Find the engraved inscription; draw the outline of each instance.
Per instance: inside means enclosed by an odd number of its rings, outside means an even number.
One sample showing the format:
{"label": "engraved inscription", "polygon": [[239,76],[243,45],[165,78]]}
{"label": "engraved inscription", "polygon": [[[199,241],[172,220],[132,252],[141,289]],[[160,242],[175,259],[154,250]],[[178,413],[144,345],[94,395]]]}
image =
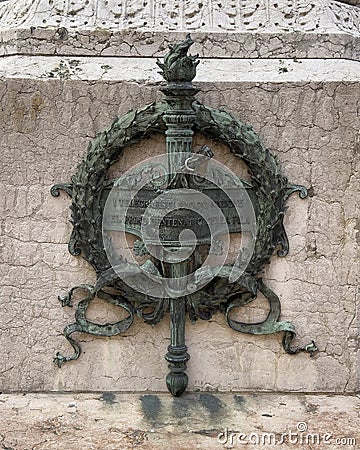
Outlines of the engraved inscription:
{"label": "engraved inscription", "polygon": [[[249,222],[245,216],[240,218],[236,209],[244,206],[245,199],[237,192],[236,199],[230,200],[227,194],[215,187],[211,188],[207,187],[202,191],[209,199],[195,200],[192,193],[186,194],[182,193],[180,197],[168,191],[167,198],[162,197],[158,200],[159,193],[152,189],[143,189],[135,193],[128,189],[119,189],[112,193],[111,202],[111,208],[106,209],[107,213],[104,217],[104,229],[108,231],[127,231],[141,237],[140,226],[149,225],[159,228],[159,234],[164,241],[177,241],[180,233],[185,228],[192,230],[198,239],[204,243],[210,243],[210,231],[207,224],[218,225],[219,234],[227,232],[238,232],[245,231]],[[203,211],[207,211],[207,217],[203,217],[196,211]],[[150,215],[144,216],[150,207],[152,211]]]}

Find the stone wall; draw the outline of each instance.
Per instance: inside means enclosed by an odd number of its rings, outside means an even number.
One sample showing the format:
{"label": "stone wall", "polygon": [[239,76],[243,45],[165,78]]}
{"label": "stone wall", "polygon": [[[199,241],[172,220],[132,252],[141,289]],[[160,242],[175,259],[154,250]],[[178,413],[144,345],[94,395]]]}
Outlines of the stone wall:
{"label": "stone wall", "polygon": [[169,3],[152,0],[143,1],[133,0],[73,0],[69,1],[59,0],[2,0],[0,7],[0,18],[5,29],[43,28],[62,27],[69,31],[76,30],[91,30],[98,29],[115,31],[124,29],[162,32],[177,31],[223,32],[246,31],[255,33],[262,32],[287,32],[296,31],[310,32],[342,30],[351,31],[358,28],[359,11],[351,5],[359,4],[359,0],[321,0],[310,2],[303,0],[254,0],[224,0],[220,2],[188,0],[175,0]]}
{"label": "stone wall", "polygon": [[[274,256],[264,278],[279,296],[282,303],[282,320],[292,320],[298,332],[297,343],[303,344],[314,338],[320,350],[312,359],[307,354],[286,355],[281,346],[281,337],[242,335],[228,328],[222,315],[218,314],[209,322],[187,323],[187,342],[191,356],[188,367],[189,390],[313,392],[353,392],[359,389],[359,358],[358,349],[359,197],[359,63],[355,61],[271,60],[221,60],[204,59],[200,65],[195,83],[201,88],[199,100],[214,107],[223,107],[244,122],[252,124],[270,150],[279,156],[284,172],[290,180],[310,187],[311,197],[305,200],[291,197],[285,221],[290,243],[290,254],[284,258]],[[79,360],[59,369],[51,362],[58,349],[67,354],[71,349],[61,335],[64,326],[73,321],[74,309],[61,308],[57,298],[75,284],[94,281],[94,274],[84,261],[68,254],[67,244],[71,229],[68,197],[52,198],[49,191],[53,183],[67,181],[86,152],[88,142],[117,116],[161,97],[158,90],[160,80],[154,59],[102,59],[19,56],[0,61],[2,78],[0,114],[2,161],[0,202],[4,213],[1,218],[1,328],[1,390],[6,391],[164,391],[167,368],[163,357],[169,342],[168,319],[152,328],[138,320],[122,337],[96,338],[81,335],[83,354]],[[124,167],[136,160],[162,150],[163,141],[150,140],[128,149],[123,159]],[[119,317],[119,311],[108,310],[99,302],[90,315],[105,322]],[[251,308],[243,313],[249,319],[263,316],[267,305],[259,298]],[[215,144],[215,155],[233,168],[237,163]]]}

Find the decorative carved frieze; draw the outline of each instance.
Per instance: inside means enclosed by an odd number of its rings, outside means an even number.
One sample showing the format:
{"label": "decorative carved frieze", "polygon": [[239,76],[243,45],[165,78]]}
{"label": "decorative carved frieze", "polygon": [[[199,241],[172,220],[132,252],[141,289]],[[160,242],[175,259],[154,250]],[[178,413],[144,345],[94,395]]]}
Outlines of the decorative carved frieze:
{"label": "decorative carved frieze", "polygon": [[360,8],[353,7],[360,4],[358,0],[335,1],[331,0],[315,0],[311,2],[303,0],[223,0],[216,2],[209,0],[177,0],[170,2],[161,2],[153,0],[27,0],[1,0],[0,5],[0,21],[2,28],[43,27],[65,27],[73,30],[100,28],[112,30],[123,30],[132,29],[168,31],[205,31],[218,32],[251,31],[319,31],[331,28],[359,32]]}

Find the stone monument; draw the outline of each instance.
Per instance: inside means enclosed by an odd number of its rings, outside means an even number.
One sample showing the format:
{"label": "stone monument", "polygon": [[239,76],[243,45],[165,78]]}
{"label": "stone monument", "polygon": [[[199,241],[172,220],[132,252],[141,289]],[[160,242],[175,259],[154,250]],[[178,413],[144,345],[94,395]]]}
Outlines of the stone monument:
{"label": "stone monument", "polygon": [[[100,405],[109,420],[122,404],[142,440],[158,437],[159,423],[168,428],[179,417],[177,432],[186,447],[218,448],[217,435],[226,428],[239,431],[247,409],[246,432],[254,431],[255,424],[267,432],[270,414],[277,434],[305,420],[313,432],[315,416],[318,430],[355,438],[356,426],[348,427],[358,403],[354,394],[359,391],[359,191],[359,166],[360,8],[355,1],[303,0],[194,2],[190,1],[159,2],[151,1],[6,0],[0,2],[1,150],[2,251],[1,256],[2,360],[1,383],[5,421],[0,422],[7,448],[26,448],[35,444],[26,429],[51,439],[73,421],[74,402],[84,407],[77,410],[78,423],[97,446],[98,433],[89,424],[88,417],[101,427],[100,415],[91,412],[91,405]],[[319,351],[311,358],[304,354],[293,357],[282,352],[280,338],[233,334],[222,315],[216,313],[210,321],[187,325],[187,345],[193,359],[187,370],[189,395],[170,403],[163,381],[163,350],[169,343],[167,318],[151,329],[139,320],[121,337],[93,339],[85,335],[78,335],[86,351],[80,360],[59,369],[50,362],[62,342],[61,352],[67,354],[69,346],[60,336],[65,325],[73,320],[71,311],[59,308],[55,292],[61,293],[81,281],[94,284],[94,273],[85,261],[68,255],[67,242],[72,229],[68,198],[48,196],[52,184],[66,180],[83,158],[89,143],[117,117],[162,97],[158,92],[161,79],[155,61],[166,53],[169,44],[184,39],[189,31],[194,41],[193,54],[199,53],[200,65],[194,84],[200,88],[199,102],[232,112],[236,119],[252,125],[266,147],[276,156],[289,180],[308,187],[308,199],[290,198],[284,224],[291,245],[287,258],[274,257],[262,277],[282,301],[282,316],[296,325],[298,343],[315,340]],[[145,146],[134,145],[113,171],[114,178],[144,158],[163,152],[163,139],[154,135]],[[88,319],[108,324],[123,319],[115,307],[108,311],[100,299],[88,312]],[[198,148],[206,144],[215,151],[221,162],[234,170],[226,146],[195,133],[194,142]],[[267,314],[265,299],[259,298],[256,303],[236,313],[235,319],[251,321]],[[120,429],[121,439],[135,439],[117,411],[112,427]],[[8,413],[15,407],[22,412],[26,425],[20,426],[16,415]],[[114,433],[101,435],[115,445],[120,445]],[[70,434],[62,434],[63,442],[79,433],[74,427]],[[65,392],[66,405],[57,399],[58,392]],[[335,404],[339,412],[337,422],[331,408]],[[286,423],[275,422],[280,416],[288,418]],[[246,180],[246,169],[237,173]]]}

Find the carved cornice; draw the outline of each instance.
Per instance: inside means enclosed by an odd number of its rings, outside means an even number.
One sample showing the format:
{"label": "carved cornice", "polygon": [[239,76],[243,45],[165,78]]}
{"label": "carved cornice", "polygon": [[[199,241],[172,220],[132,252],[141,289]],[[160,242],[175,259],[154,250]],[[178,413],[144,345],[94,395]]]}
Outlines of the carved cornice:
{"label": "carved cornice", "polygon": [[0,5],[0,19],[1,29],[8,29],[64,27],[70,31],[101,29],[116,31],[123,30],[162,31],[245,32],[285,32],[298,31],[307,32],[311,31],[322,32],[330,29],[334,32],[338,30],[359,33],[359,9],[353,5],[359,5],[359,0],[319,0],[312,2],[297,0],[258,1],[254,0],[224,0],[220,2],[189,0],[191,1],[175,0],[169,3],[150,0],[146,2],[129,0],[74,0],[70,1],[62,0],[1,0]]}
{"label": "carved cornice", "polygon": [[190,31],[199,44],[194,49],[201,57],[240,58],[339,58],[360,60],[360,8],[343,2],[332,0],[319,0],[312,2],[305,0],[262,0],[225,0],[221,2],[186,0],[175,0],[169,4],[152,0],[145,2],[136,0],[31,0],[2,0],[0,4],[0,56],[15,55],[106,56],[135,57],[141,56],[150,57],[159,56],[166,48],[169,42],[181,39]]}

